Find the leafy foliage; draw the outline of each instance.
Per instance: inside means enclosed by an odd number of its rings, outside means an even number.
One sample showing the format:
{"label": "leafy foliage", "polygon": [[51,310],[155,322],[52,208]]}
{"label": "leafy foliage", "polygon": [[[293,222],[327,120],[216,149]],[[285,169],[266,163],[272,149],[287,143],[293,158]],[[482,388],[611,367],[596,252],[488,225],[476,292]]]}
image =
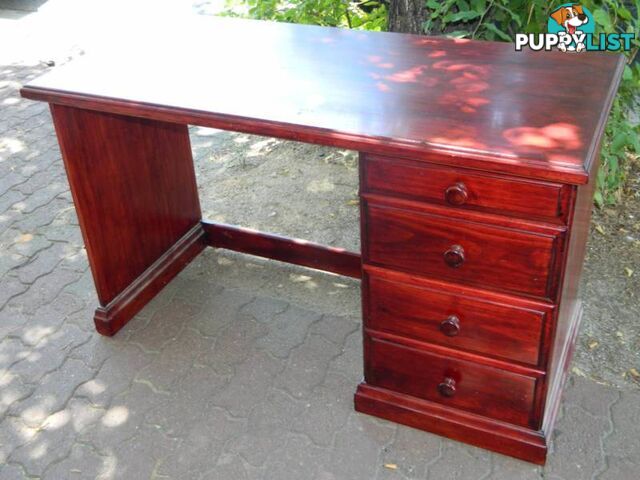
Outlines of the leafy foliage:
{"label": "leafy foliage", "polygon": [[296,23],[339,27],[358,28],[377,31],[385,29],[387,16],[386,4],[377,0],[352,1],[342,0],[252,0],[245,1],[237,0],[227,0],[226,15],[241,16],[250,18],[272,20]]}
{"label": "leafy foliage", "polygon": [[[598,33],[636,33],[631,51],[626,53],[628,64],[606,128],[601,154],[602,165],[598,176],[595,200],[598,205],[613,204],[620,200],[624,185],[629,155],[640,155],[640,126],[632,122],[630,116],[640,101],[640,63],[636,58],[640,45],[640,0],[583,0],[579,2],[593,13]],[[563,0],[550,2],[545,0],[425,0],[425,13],[424,32],[428,34],[501,41],[512,41],[516,33],[542,33],[546,31],[549,14],[558,6],[567,2]],[[388,0],[365,0],[361,1],[339,0],[227,0],[227,14],[231,15],[298,23],[376,30],[386,30]]]}

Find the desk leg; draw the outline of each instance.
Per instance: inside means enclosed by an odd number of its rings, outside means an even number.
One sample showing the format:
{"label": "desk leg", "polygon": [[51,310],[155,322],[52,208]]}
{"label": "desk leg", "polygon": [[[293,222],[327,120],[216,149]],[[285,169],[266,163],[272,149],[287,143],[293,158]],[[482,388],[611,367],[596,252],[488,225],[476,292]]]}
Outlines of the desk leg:
{"label": "desk leg", "polygon": [[204,248],[204,232],[200,223],[201,215],[187,126],[182,125],[86,110],[51,104],[52,114],[85,244],[100,304],[95,313],[96,329],[102,334],[112,336],[123,326],[189,262]]}

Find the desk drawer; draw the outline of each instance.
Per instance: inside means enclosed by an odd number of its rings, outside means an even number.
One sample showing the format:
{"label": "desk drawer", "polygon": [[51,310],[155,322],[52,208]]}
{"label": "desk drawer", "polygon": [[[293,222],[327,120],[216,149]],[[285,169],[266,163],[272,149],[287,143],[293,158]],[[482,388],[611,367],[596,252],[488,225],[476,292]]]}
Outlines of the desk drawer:
{"label": "desk drawer", "polygon": [[365,326],[372,329],[401,335],[415,339],[504,359],[526,363],[534,366],[538,366],[544,324],[551,308],[532,302],[512,299],[510,303],[461,292],[453,293],[441,289],[391,280],[367,273],[365,277]]}
{"label": "desk drawer", "polygon": [[369,384],[453,407],[525,427],[535,427],[535,420],[533,414],[536,382],[535,378],[438,355],[368,336],[365,339],[365,381]]}
{"label": "desk drawer", "polygon": [[568,202],[568,191],[566,186],[548,182],[521,180],[511,177],[492,176],[473,172],[469,170],[448,168],[426,163],[362,155],[363,187],[365,191],[442,204],[458,208],[466,208],[538,218],[565,219]]}
{"label": "desk drawer", "polygon": [[487,288],[493,288],[544,297],[551,297],[556,250],[560,233],[556,232],[545,234],[473,222],[461,219],[452,219],[435,214],[402,209],[377,203],[365,202],[363,210],[365,214],[363,252],[365,262],[376,264],[429,276]]}

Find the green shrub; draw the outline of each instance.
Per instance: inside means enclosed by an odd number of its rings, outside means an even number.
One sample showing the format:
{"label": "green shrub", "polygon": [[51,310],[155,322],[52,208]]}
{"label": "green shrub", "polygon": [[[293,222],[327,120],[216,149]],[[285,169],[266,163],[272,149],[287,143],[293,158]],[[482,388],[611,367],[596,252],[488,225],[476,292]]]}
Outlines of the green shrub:
{"label": "green shrub", "polygon": [[[585,0],[580,2],[593,13],[599,32],[608,33],[634,32],[635,36],[633,49],[626,53],[628,64],[607,125],[601,151],[602,164],[597,180],[598,184],[595,200],[597,205],[615,204],[620,198],[624,186],[628,155],[640,153],[640,126],[629,118],[640,100],[640,63],[635,59],[640,45],[640,23],[637,16],[640,11],[640,0],[606,0],[598,2]],[[521,0],[425,0],[426,6],[424,33],[429,34],[502,41],[511,41],[518,32],[533,33],[545,32],[549,14],[558,6],[567,1]],[[344,0],[228,0],[227,14],[256,18],[298,23],[376,30],[386,30],[387,1],[383,0],[350,1]]]}
{"label": "green shrub", "polygon": [[337,27],[356,28],[378,31],[386,29],[387,12],[385,3],[377,0],[366,1],[316,0],[250,0],[246,1],[236,0],[227,0],[226,11],[227,15],[269,20]]}

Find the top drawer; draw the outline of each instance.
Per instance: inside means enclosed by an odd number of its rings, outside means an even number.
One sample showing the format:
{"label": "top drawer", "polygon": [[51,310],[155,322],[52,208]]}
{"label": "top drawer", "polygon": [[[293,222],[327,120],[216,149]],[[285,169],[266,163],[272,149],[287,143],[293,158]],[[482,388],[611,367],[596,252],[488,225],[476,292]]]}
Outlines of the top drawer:
{"label": "top drawer", "polygon": [[426,201],[461,208],[468,208],[507,214],[560,221],[566,218],[570,187],[553,183],[488,175],[469,170],[448,168],[426,163],[367,155],[361,155],[362,183],[364,191],[404,197],[419,201]]}

